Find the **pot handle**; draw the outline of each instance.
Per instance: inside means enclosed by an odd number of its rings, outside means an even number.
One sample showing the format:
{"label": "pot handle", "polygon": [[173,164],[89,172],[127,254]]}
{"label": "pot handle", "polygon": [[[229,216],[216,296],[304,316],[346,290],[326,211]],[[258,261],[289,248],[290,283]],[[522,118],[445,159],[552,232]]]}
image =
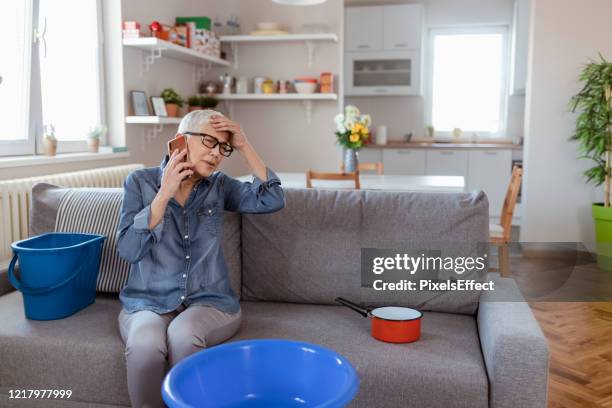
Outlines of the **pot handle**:
{"label": "pot handle", "polygon": [[362,315],[362,316],[367,318],[369,315],[369,310],[362,307],[341,297],[339,297],[334,300],[344,306],[348,307]]}

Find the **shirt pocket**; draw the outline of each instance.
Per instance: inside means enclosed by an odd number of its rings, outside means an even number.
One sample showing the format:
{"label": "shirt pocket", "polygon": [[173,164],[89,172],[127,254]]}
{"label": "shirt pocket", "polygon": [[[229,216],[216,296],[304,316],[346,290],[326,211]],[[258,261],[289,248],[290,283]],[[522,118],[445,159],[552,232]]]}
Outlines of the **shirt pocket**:
{"label": "shirt pocket", "polygon": [[197,213],[200,222],[205,228],[209,232],[214,235],[218,234],[221,222],[222,211],[220,209],[218,203],[212,203],[210,204],[206,204],[199,208]]}

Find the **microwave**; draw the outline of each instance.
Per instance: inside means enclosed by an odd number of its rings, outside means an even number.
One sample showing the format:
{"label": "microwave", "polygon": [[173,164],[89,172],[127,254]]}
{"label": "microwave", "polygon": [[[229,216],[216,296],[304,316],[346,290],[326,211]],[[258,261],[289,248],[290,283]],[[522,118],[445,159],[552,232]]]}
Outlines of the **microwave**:
{"label": "microwave", "polygon": [[344,76],[345,82],[345,95],[421,95],[421,52],[418,48],[413,50],[366,52],[346,52],[344,64],[345,70]]}

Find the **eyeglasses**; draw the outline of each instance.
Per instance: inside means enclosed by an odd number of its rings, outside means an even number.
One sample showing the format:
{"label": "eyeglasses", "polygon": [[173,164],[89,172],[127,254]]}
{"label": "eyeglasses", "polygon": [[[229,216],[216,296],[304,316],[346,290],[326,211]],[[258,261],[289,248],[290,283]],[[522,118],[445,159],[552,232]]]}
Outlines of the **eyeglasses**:
{"label": "eyeglasses", "polygon": [[219,150],[222,155],[226,157],[230,156],[234,150],[232,146],[225,142],[221,142],[215,137],[211,135],[203,133],[191,132],[183,132],[189,135],[202,136],[201,141],[204,146],[208,148],[213,149],[219,144]]}

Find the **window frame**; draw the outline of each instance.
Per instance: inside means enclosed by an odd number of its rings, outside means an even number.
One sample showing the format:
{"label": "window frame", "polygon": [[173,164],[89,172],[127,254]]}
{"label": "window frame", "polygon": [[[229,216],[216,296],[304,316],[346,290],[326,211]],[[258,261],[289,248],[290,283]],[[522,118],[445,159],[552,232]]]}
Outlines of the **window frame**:
{"label": "window frame", "polygon": [[[40,76],[40,50],[39,41],[34,42],[34,30],[43,28],[39,20],[39,8],[40,0],[26,0],[29,13],[26,19],[29,26],[24,30],[25,34],[24,45],[30,48],[24,51],[26,74],[25,94],[27,98],[24,104],[26,125],[26,139],[18,141],[0,141],[0,157],[28,155],[42,155],[44,151],[42,136],[43,121],[42,114],[42,98]],[[95,0],[97,27],[97,86],[98,94],[96,99],[98,106],[97,112],[98,118],[98,123],[106,124],[104,55],[103,42],[104,37],[103,28],[102,0]],[[88,150],[85,134],[83,140],[67,141],[61,141],[57,147],[57,153],[84,152]],[[100,146],[108,146],[108,132],[100,141]]]}
{"label": "window frame", "polygon": [[35,150],[35,141],[33,137],[30,111],[32,106],[31,88],[32,68],[32,64],[34,59],[32,54],[33,48],[32,46],[33,36],[35,0],[25,0],[26,15],[25,19],[26,23],[24,43],[23,61],[25,70],[24,75],[24,89],[22,89],[24,97],[24,103],[23,107],[25,114],[23,118],[24,121],[23,128],[26,132],[26,138],[18,140],[0,140],[0,156],[11,156],[32,154]]}
{"label": "window frame", "polygon": [[[498,132],[492,132],[476,131],[468,129],[462,129],[462,138],[470,139],[472,134],[476,133],[479,139],[505,139],[508,129],[508,111],[510,64],[510,40],[509,38],[510,28],[508,24],[480,24],[476,25],[446,26],[440,26],[430,27],[428,31],[427,46],[427,55],[426,59],[427,63],[425,120],[427,125],[432,124],[433,112],[433,79],[434,71],[434,40],[437,35],[483,34],[502,34],[502,67],[500,113],[500,126]],[[435,137],[441,139],[452,139],[452,131],[444,131],[436,130],[434,125]]]}

